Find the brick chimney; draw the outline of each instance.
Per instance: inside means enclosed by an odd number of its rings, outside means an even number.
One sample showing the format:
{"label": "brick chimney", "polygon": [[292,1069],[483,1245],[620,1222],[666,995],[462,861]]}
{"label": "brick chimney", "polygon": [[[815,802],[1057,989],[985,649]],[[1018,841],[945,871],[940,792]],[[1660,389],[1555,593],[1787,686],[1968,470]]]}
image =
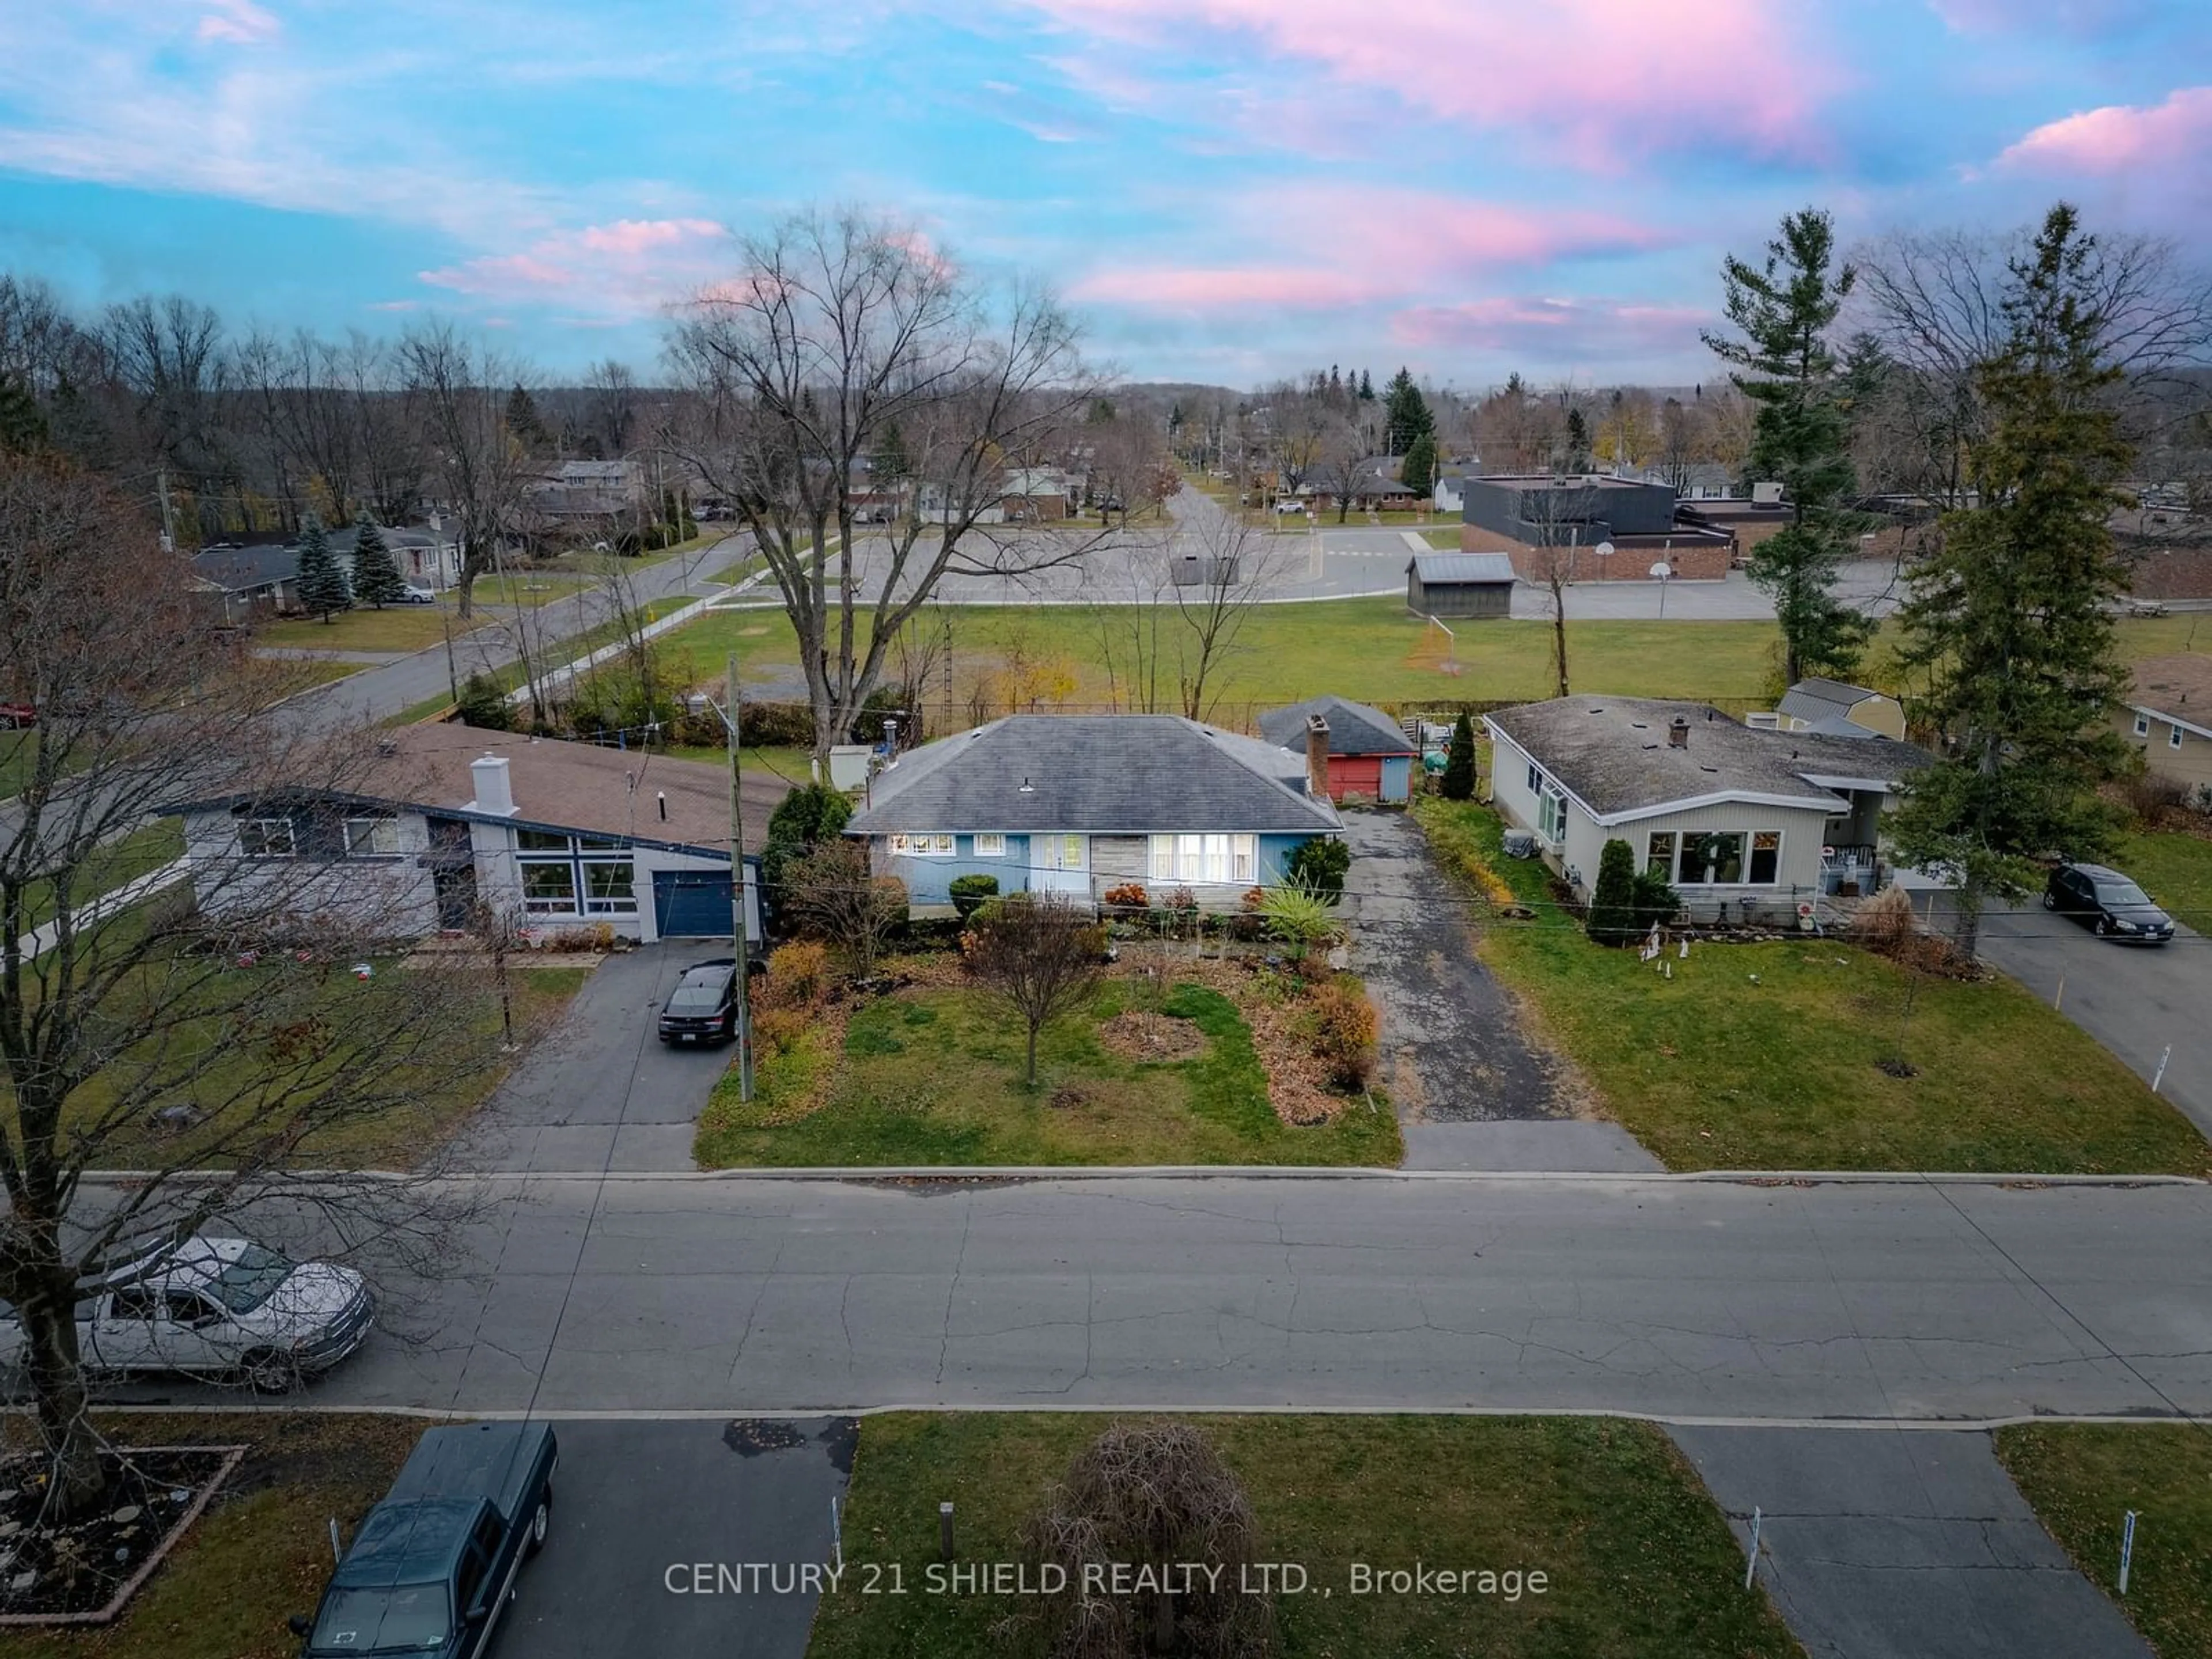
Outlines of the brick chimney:
{"label": "brick chimney", "polygon": [[1668,740],[1671,747],[1685,749],[1688,746],[1690,726],[1686,718],[1678,715],[1671,722],[1668,728]]}
{"label": "brick chimney", "polygon": [[1306,733],[1306,756],[1307,785],[1309,794],[1317,799],[1329,799],[1328,725],[1324,716],[1315,714],[1309,717]]}

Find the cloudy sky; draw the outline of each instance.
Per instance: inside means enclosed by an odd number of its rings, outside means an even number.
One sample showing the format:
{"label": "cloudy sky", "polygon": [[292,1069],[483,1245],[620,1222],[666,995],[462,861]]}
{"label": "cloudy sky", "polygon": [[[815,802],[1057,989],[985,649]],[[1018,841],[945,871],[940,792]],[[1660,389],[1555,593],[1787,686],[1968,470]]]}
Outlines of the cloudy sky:
{"label": "cloudy sky", "polygon": [[234,320],[385,332],[429,313],[484,326],[558,375],[611,354],[650,368],[667,303],[733,266],[737,239],[804,201],[856,202],[902,215],[970,264],[1043,273],[1081,310],[1097,353],[1134,375],[1246,384],[1314,364],[1396,368],[1476,389],[1517,369],[1536,380],[1686,381],[1714,372],[1695,337],[1717,305],[1721,253],[1756,249],[1782,212],[1811,202],[1833,210],[1847,238],[1900,226],[2019,223],[2064,191],[2102,223],[2172,234],[2212,258],[2212,6],[2204,0],[10,0],[0,8],[0,267],[41,275],[80,304],[167,289],[206,298]]}

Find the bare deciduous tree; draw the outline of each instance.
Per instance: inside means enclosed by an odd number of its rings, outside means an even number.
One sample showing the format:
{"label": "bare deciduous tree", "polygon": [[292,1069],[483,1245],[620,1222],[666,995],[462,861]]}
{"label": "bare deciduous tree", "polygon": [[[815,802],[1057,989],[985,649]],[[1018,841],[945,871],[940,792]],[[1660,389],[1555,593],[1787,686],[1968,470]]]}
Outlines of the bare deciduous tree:
{"label": "bare deciduous tree", "polygon": [[[142,512],[102,483],[44,462],[0,462],[0,670],[11,693],[37,705],[21,793],[0,810],[0,1176],[9,1203],[0,1223],[0,1296],[14,1305],[29,1389],[62,1516],[82,1514],[99,1498],[104,1476],[75,1319],[81,1281],[121,1243],[276,1206],[323,1228],[322,1249],[442,1248],[444,1192],[427,1179],[293,1173],[416,1159],[435,1104],[486,1075],[495,1032],[477,986],[430,968],[352,973],[402,932],[383,860],[343,859],[347,818],[387,762],[366,734],[309,731],[270,713],[284,666],[240,657],[199,625],[183,562],[156,548]],[[190,801],[234,803],[220,831],[195,844],[185,893],[112,895],[145,860],[137,832],[152,817]],[[95,1173],[118,1168],[141,1172],[118,1184]]]}
{"label": "bare deciduous tree", "polygon": [[[970,276],[908,227],[849,212],[803,214],[745,243],[742,274],[700,295],[672,338],[669,356],[690,396],[670,444],[736,509],[768,563],[795,631],[815,720],[817,759],[844,738],[881,675],[889,644],[949,574],[1019,576],[1079,558],[1098,538],[994,532],[1009,468],[1042,464],[1095,392],[1069,318],[1049,295],[1021,281],[994,289]],[[894,424],[916,485],[909,508],[863,546],[853,503],[863,468]]]}
{"label": "bare deciduous tree", "polygon": [[972,943],[967,962],[980,981],[1024,1022],[1026,1035],[1026,1082],[1036,1086],[1037,1038],[1044,1024],[1079,1006],[1097,986],[1104,959],[1104,931],[1087,911],[1060,893],[1031,891],[1014,894],[986,907],[971,921]]}
{"label": "bare deciduous tree", "polygon": [[844,952],[855,976],[867,978],[891,930],[906,917],[906,885],[896,877],[871,873],[866,848],[856,842],[830,838],[816,844],[789,863],[783,878],[790,909],[805,923]]}
{"label": "bare deciduous tree", "polygon": [[474,583],[495,568],[528,484],[538,471],[526,447],[508,428],[504,414],[510,387],[521,386],[526,376],[519,365],[441,324],[413,331],[402,340],[398,350],[407,389],[422,427],[429,468],[441,498],[454,516],[461,556],[458,610],[463,619],[472,616]]}

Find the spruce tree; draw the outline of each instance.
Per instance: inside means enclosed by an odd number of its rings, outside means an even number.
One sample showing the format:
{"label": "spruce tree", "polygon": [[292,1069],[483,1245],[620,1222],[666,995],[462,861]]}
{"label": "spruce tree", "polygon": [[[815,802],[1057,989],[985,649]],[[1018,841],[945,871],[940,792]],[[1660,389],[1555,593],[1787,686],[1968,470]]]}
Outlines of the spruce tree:
{"label": "spruce tree", "polygon": [[1576,474],[1585,473],[1589,470],[1591,453],[1590,436],[1587,422],[1580,408],[1570,408],[1565,425],[1565,471]]}
{"label": "spruce tree", "polygon": [[1471,716],[1464,711],[1457,718],[1447,752],[1446,764],[1440,781],[1440,791],[1446,799],[1462,801],[1473,799],[1476,781],[1475,743]]}
{"label": "spruce tree", "polygon": [[879,436],[871,459],[871,471],[877,480],[896,484],[910,477],[912,470],[911,460],[897,422],[892,419],[886,422]]}
{"label": "spruce tree", "polygon": [[353,598],[380,609],[388,603],[398,603],[404,598],[407,586],[380,529],[364,509],[356,521],[356,542],[352,573]]}
{"label": "spruce tree", "polygon": [[304,610],[319,615],[327,624],[334,613],[349,608],[350,594],[345,572],[330,546],[327,533],[319,516],[310,511],[302,520],[297,586],[300,601]]}
{"label": "spruce tree", "polygon": [[1401,471],[1401,482],[1422,498],[1429,497],[1433,489],[1437,467],[1437,450],[1433,437],[1426,433],[1415,438],[1406,452]]}
{"label": "spruce tree", "polygon": [[518,383],[512,390],[505,409],[504,422],[511,436],[526,449],[534,452],[551,447],[552,435],[541,417],[530,392]]}
{"label": "spruce tree", "polygon": [[1977,507],[1944,514],[1938,546],[1912,574],[1900,660],[1928,686],[1914,713],[1936,730],[1941,759],[1907,781],[1905,801],[1890,821],[1899,861],[1945,872],[1957,882],[1957,943],[1971,951],[1986,901],[2023,899],[2039,878],[2038,854],[2094,858],[2110,846],[2117,815],[2096,794],[2131,758],[2108,713],[2126,680],[2110,605],[2128,584],[2107,521],[2131,459],[2110,394],[2122,371],[2099,360],[2109,274],[2070,204],[2053,207],[2028,256],[2014,260],[2002,298],[2005,343],[1975,374],[1990,426],[1967,459]]}
{"label": "spruce tree", "polygon": [[1358,378],[1357,397],[1359,401],[1373,401],[1376,396],[1368,370],[1362,368]]}
{"label": "spruce tree", "polygon": [[1626,945],[1635,932],[1635,876],[1633,852],[1626,840],[1608,838],[1601,848],[1599,872],[1586,918],[1588,937],[1599,943],[1612,945]]}
{"label": "spruce tree", "polygon": [[1434,421],[1426,402],[1407,368],[1402,367],[1385,389],[1386,450],[1391,455],[1406,455],[1416,440],[1434,434]]}
{"label": "spruce tree", "polygon": [[1836,266],[1832,224],[1827,214],[1810,208],[1785,216],[1760,268],[1731,256],[1723,264],[1727,315],[1742,337],[1705,333],[1706,345],[1739,370],[1731,379],[1758,407],[1748,463],[1753,477],[1782,482],[1790,523],[1758,544],[1749,556],[1749,574],[1775,604],[1784,643],[1784,676],[1791,684],[1810,674],[1848,678],[1872,629],[1869,619],[1837,599],[1832,592],[1840,567],[1852,554],[1864,520],[1845,505],[1856,487],[1850,447],[1850,385],[1826,336],[1855,285],[1856,271],[1849,264]]}

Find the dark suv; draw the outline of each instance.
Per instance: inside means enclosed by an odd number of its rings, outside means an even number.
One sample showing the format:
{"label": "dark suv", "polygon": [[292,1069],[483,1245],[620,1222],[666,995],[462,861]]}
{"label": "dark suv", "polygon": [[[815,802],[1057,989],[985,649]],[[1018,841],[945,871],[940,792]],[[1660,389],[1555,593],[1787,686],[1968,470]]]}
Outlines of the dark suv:
{"label": "dark suv", "polygon": [[720,958],[696,963],[686,969],[659,1017],[658,1033],[663,1043],[732,1039],[736,1031],[735,984],[736,965],[734,958]]}
{"label": "dark suv", "polygon": [[2097,935],[2130,942],[2163,944],[2173,938],[2174,922],[2135,882],[2120,872],[2099,864],[2060,864],[2051,872],[2043,899],[2044,907],[2091,927]]}

